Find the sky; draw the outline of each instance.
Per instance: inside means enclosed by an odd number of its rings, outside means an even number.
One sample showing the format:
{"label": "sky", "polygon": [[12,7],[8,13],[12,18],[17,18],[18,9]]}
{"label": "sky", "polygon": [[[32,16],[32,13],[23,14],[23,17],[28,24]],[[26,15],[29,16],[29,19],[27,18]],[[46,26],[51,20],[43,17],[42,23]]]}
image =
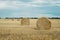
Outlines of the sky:
{"label": "sky", "polygon": [[0,17],[60,17],[60,0],[0,0]]}

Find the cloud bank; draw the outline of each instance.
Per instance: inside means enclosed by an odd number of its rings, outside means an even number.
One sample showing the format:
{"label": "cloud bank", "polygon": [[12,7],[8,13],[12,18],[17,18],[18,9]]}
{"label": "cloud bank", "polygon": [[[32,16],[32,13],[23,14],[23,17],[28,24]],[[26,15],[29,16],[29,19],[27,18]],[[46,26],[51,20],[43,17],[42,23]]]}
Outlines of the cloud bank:
{"label": "cloud bank", "polygon": [[43,17],[41,16],[50,17],[56,17],[54,16],[60,17],[60,10],[59,12],[60,8],[60,0],[0,0],[0,17],[22,17],[20,16],[25,17],[25,16],[30,17]]}

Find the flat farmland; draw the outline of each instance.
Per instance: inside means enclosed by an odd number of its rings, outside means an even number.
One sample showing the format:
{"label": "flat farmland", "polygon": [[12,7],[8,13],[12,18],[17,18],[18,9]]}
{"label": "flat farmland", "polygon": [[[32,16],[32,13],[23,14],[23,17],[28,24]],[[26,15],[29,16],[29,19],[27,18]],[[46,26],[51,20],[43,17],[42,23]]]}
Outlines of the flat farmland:
{"label": "flat farmland", "polygon": [[0,19],[0,40],[60,40],[60,19],[49,19],[51,23],[51,29],[49,30],[37,30],[36,29],[35,30],[36,26],[37,19],[30,19],[30,25],[26,25],[22,26],[21,23],[21,19],[13,19],[15,20],[9,19]]}

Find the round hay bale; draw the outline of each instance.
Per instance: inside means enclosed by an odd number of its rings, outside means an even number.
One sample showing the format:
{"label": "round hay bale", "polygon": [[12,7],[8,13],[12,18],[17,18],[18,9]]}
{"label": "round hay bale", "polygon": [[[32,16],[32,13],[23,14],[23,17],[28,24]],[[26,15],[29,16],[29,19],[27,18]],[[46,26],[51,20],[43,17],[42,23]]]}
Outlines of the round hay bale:
{"label": "round hay bale", "polygon": [[30,23],[30,22],[29,18],[23,18],[21,21],[21,25],[29,25]]}
{"label": "round hay bale", "polygon": [[47,18],[43,17],[41,18],[39,18],[37,22],[37,24],[36,24],[38,29],[47,30],[51,28],[51,23]]}

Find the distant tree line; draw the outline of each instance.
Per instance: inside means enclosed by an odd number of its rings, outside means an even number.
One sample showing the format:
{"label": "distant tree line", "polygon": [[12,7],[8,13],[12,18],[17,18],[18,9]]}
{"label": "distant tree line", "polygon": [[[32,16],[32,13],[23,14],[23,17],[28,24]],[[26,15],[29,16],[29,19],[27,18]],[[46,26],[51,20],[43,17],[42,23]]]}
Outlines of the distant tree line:
{"label": "distant tree line", "polygon": [[[25,17],[18,17],[20,18],[16,17],[12,17],[12,18],[7,17],[4,19],[23,19]],[[36,17],[28,17],[26,18],[33,19],[39,19]]]}
{"label": "distant tree line", "polygon": [[5,19],[22,19],[24,17],[17,18],[19,17],[14,17],[8,18],[10,17],[5,17]]}
{"label": "distant tree line", "polygon": [[[25,17],[5,17],[4,19],[23,19]],[[60,19],[60,17],[47,17],[50,19]],[[38,19],[38,17],[28,17],[26,18],[33,19]],[[0,19],[3,19],[3,18],[0,17]]]}
{"label": "distant tree line", "polygon": [[50,17],[52,18],[48,18],[51,19],[60,19],[60,17]]}

